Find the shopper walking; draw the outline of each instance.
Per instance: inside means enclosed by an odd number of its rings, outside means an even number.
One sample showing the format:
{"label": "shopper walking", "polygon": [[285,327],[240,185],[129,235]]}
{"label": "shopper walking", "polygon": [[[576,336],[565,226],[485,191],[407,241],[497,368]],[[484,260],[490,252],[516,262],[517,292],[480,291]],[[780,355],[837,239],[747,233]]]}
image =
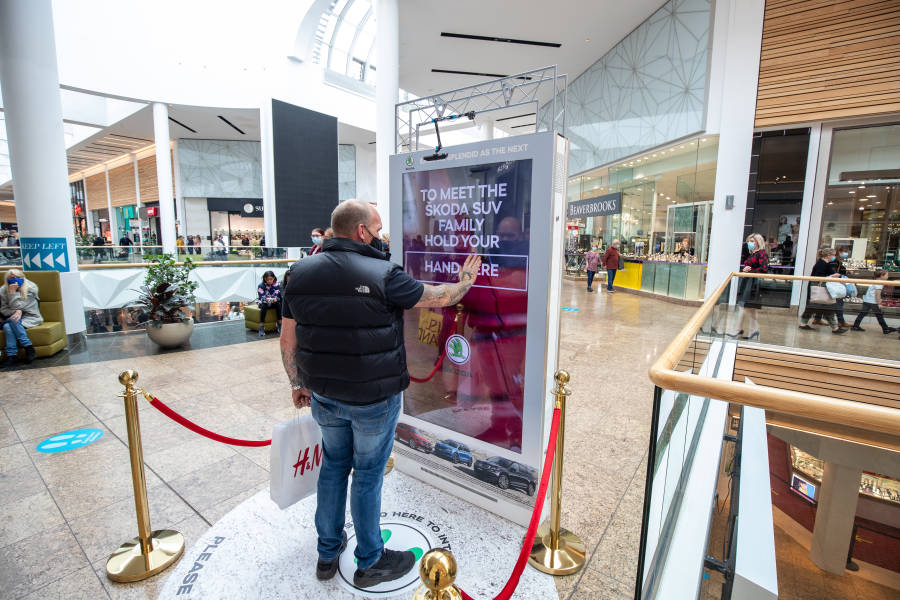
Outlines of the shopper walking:
{"label": "shopper walking", "polygon": [[587,277],[587,292],[593,292],[592,285],[597,269],[598,264],[601,258],[596,243],[592,245],[591,250],[586,253],[585,258]]}
{"label": "shopper walking", "polygon": [[276,311],[276,327],[278,332],[281,333],[282,323],[282,316],[281,289],[278,284],[277,279],[273,271],[269,270],[264,273],[261,282],[258,287],[258,304],[260,311],[260,323],[258,331],[260,337],[265,336],[265,324],[267,313],[270,309]]}
{"label": "shopper walking", "polygon": [[615,239],[607,249],[603,256],[603,263],[607,273],[607,292],[614,292],[613,285],[614,279],[620,263],[619,240]]}
{"label": "shopper walking", "polygon": [[[738,295],[742,309],[739,321],[739,330],[737,334],[746,339],[758,339],[760,334],[757,316],[761,307],[760,296],[760,278],[740,278],[740,282]],[[769,262],[768,255],[766,251],[764,238],[759,233],[753,233],[746,238],[745,243],[749,254],[742,264],[742,273],[767,273]],[[748,322],[745,330],[744,323],[745,317]],[[743,335],[743,331],[750,331],[749,335]]]}
{"label": "shopper walking", "polygon": [[105,255],[105,251],[103,248],[105,245],[105,239],[99,233],[93,238],[94,254],[94,263],[101,263]]}
{"label": "shopper walking", "polygon": [[312,256],[317,254],[322,251],[322,247],[324,240],[324,230],[320,228],[314,228],[311,233],[311,240],[313,244],[307,256]]}
{"label": "shopper walking", "polygon": [[4,358],[0,366],[16,366],[17,344],[22,346],[25,350],[25,363],[31,363],[35,356],[35,351],[32,343],[27,334],[27,329],[43,324],[43,318],[39,310],[39,290],[37,285],[26,279],[23,272],[18,269],[11,269],[6,272],[5,279],[5,285],[0,286],[0,316],[3,320],[2,325],[5,336],[5,343]]}
{"label": "shopper walking", "polygon": [[[814,313],[821,313],[827,320],[834,334],[844,334],[847,330],[838,326],[833,299],[828,294],[824,282],[810,282],[807,291],[807,305],[800,319],[799,329],[810,330],[815,330],[808,322]],[[841,277],[835,271],[831,263],[835,262],[835,249],[826,247],[819,250],[819,257],[812,269],[811,276],[816,277]],[[817,293],[817,299],[812,299],[812,290],[816,287],[822,288]]]}
{"label": "shopper walking", "polygon": [[[882,295],[883,285],[875,283],[869,286],[863,297],[863,308],[857,316],[851,329],[855,331],[865,331],[860,325],[869,312],[873,312],[884,334],[889,334],[895,332],[896,328],[888,326],[885,320],[880,306],[882,299]],[[875,281],[886,281],[890,272],[883,270],[877,273],[875,277]]]}
{"label": "shopper walking", "polygon": [[286,301],[281,347],[284,365],[292,386],[295,407],[310,406],[323,436],[324,462],[319,476],[315,523],[318,535],[317,577],[322,580],[331,579],[337,571],[339,557],[346,544],[345,521],[348,476],[353,469],[350,509],[357,540],[354,585],[364,588],[400,578],[413,569],[416,559],[410,550],[395,551],[384,547],[380,526],[382,480],[400,410],[401,393],[409,384],[403,330],[403,311],[415,307],[443,307],[457,304],[474,284],[482,260],[471,254],[459,270],[459,283],[425,286],[411,277],[400,266],[386,260],[379,235],[383,222],[373,206],[358,200],[346,200],[333,210],[331,222],[336,238],[325,241],[322,252],[294,263],[285,293]]}

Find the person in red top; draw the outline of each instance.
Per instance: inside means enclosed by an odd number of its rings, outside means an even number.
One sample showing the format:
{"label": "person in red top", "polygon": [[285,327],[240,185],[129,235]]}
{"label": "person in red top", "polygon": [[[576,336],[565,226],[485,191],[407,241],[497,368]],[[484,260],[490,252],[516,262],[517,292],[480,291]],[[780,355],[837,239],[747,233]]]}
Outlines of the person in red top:
{"label": "person in red top", "polygon": [[602,260],[607,272],[607,292],[614,292],[613,285],[614,279],[619,266],[620,255],[619,250],[619,240],[614,240],[604,254]]}
{"label": "person in red top", "polygon": [[601,258],[596,242],[593,243],[590,251],[586,253],[585,258],[587,277],[587,292],[593,292],[592,285],[593,280],[596,273],[598,264]]}
{"label": "person in red top", "polygon": [[325,233],[323,229],[319,228],[314,228],[311,233],[311,238],[313,245],[311,249],[308,254],[308,256],[312,256],[321,252]]}
{"label": "person in red top", "polygon": [[[749,335],[743,335],[745,330],[741,327],[737,334],[744,339],[759,339],[759,326],[757,318],[757,311],[761,308],[760,299],[760,279],[754,278],[741,278],[738,297],[744,309],[741,315],[740,322],[743,326],[744,316],[748,317]],[[742,264],[742,272],[749,273],[767,273],[769,262],[764,238],[760,234],[752,233],[745,240],[749,254]]]}

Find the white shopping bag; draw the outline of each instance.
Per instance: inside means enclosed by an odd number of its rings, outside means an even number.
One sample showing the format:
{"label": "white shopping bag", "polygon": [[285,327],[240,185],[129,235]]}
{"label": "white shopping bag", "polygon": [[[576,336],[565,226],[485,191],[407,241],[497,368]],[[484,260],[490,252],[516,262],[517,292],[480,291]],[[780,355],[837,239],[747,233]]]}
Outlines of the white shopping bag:
{"label": "white shopping bag", "polygon": [[273,429],[270,459],[270,497],[282,510],[316,492],[318,478],[324,458],[321,430],[310,414],[275,425]]}

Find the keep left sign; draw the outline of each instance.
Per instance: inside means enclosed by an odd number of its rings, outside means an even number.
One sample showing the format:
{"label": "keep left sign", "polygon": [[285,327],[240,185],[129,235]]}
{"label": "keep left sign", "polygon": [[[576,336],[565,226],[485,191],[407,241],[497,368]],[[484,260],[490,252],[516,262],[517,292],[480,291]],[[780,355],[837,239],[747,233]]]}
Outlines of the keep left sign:
{"label": "keep left sign", "polygon": [[65,237],[51,238],[21,237],[20,242],[23,263],[25,271],[50,271],[69,272],[67,242]]}

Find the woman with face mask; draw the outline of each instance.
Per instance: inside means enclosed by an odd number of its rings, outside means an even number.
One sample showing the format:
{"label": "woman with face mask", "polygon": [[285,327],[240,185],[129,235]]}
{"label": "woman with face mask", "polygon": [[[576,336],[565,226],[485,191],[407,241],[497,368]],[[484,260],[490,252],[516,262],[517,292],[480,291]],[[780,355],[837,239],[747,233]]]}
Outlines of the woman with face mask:
{"label": "woman with face mask", "polygon": [[[825,285],[818,282],[810,282],[807,291],[807,305],[800,319],[800,329],[809,330],[816,329],[809,324],[810,319],[814,312],[824,315],[834,334],[842,334],[848,331],[839,326],[834,309],[830,307],[822,308],[822,304],[818,305],[810,303],[811,287]],[[814,277],[832,277],[837,273],[837,268],[834,264],[836,260],[836,254],[834,248],[825,247],[819,250],[818,259],[814,266],[810,275]]]}
{"label": "woman with face mask", "polygon": [[31,363],[35,356],[34,347],[25,330],[43,324],[43,318],[39,311],[39,304],[38,287],[32,282],[24,278],[23,272],[18,269],[10,269],[5,276],[5,284],[0,289],[0,314],[3,320],[3,329],[6,341],[2,366],[16,366],[17,344],[22,346],[25,350],[25,363]]}
{"label": "woman with face mask", "polygon": [[592,285],[593,279],[594,279],[601,256],[598,251],[598,247],[596,242],[594,242],[590,251],[586,253],[585,258],[587,277],[587,292],[593,292]]}
{"label": "woman with face mask", "polygon": [[311,238],[313,245],[308,255],[311,256],[320,253],[322,250],[322,246],[324,239],[324,230],[320,228],[314,228],[311,233]]}
{"label": "woman with face mask", "polygon": [[[746,339],[758,339],[760,334],[757,316],[758,311],[761,307],[760,298],[760,278],[741,278],[740,280],[738,296],[742,305],[739,330],[736,335]],[[742,273],[768,273],[769,260],[765,245],[765,240],[759,233],[753,233],[745,239],[748,255],[742,265]],[[748,320],[747,329],[743,326],[745,316]],[[750,330],[748,335],[743,335],[745,330]]]}

